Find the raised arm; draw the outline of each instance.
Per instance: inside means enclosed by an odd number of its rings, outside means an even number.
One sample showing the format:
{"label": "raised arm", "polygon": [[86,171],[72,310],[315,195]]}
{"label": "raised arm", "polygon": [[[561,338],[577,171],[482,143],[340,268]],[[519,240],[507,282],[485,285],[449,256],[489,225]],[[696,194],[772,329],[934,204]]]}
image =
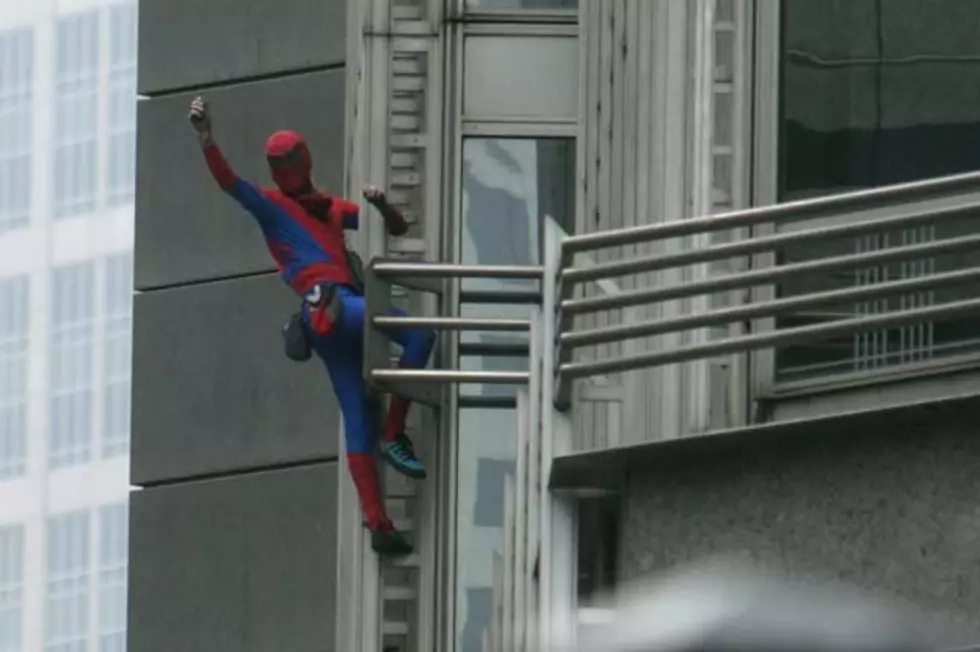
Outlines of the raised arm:
{"label": "raised arm", "polygon": [[197,134],[198,140],[210,173],[221,188],[231,196],[244,208],[261,222],[270,222],[275,220],[277,206],[252,184],[237,176],[228,163],[213,137],[211,115],[206,103],[200,96],[192,102],[188,117]]}
{"label": "raised arm", "polygon": [[408,230],[408,224],[401,212],[389,203],[383,191],[373,186],[369,185],[364,188],[363,193],[366,200],[379,211],[385,221],[390,235],[397,236],[403,236]]}

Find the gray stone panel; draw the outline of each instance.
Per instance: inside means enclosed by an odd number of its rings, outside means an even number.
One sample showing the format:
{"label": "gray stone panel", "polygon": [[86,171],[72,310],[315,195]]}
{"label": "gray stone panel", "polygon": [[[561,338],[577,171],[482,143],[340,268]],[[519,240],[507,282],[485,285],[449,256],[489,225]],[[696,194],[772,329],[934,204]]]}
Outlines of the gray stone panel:
{"label": "gray stone panel", "polygon": [[142,490],[131,494],[130,524],[128,649],[144,652],[211,652],[334,651],[337,542],[337,463],[329,463]]}
{"label": "gray stone panel", "polygon": [[[143,100],[139,102],[138,119],[135,286],[140,290],[274,269],[256,221],[219,188],[211,177],[185,115],[195,93]],[[243,178],[262,185],[270,184],[263,148],[266,138],[277,129],[287,128],[299,131],[307,138],[314,157],[316,183],[329,192],[340,193],[343,181],[344,101],[344,72],[337,70],[221,88],[203,93],[213,109],[216,137],[235,171]]]}
{"label": "gray stone panel", "polygon": [[630,577],[718,554],[734,555],[777,568],[806,581],[841,581],[910,601],[944,624],[959,623],[967,628],[966,642],[980,640],[980,439],[976,435],[976,407],[968,406],[944,415],[928,414],[897,427],[842,429],[827,437],[739,450],[719,449],[717,455],[664,460],[630,476],[623,524],[620,577]]}
{"label": "gray stone panel", "polygon": [[280,328],[289,314],[298,308],[298,300],[273,274],[136,294],[134,308],[133,410],[131,480],[136,485],[202,475],[336,457],[338,449],[339,412],[325,369],[316,357],[304,364],[293,363],[283,354]]}
{"label": "gray stone panel", "polygon": [[231,80],[264,76],[321,66],[342,64],[345,58],[346,0],[207,0],[140,0],[138,93],[148,95]]}

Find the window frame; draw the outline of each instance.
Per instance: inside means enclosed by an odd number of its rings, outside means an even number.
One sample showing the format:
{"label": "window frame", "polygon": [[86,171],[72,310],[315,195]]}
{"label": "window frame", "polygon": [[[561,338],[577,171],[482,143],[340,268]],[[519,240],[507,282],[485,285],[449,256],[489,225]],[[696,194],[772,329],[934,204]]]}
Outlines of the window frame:
{"label": "window frame", "polygon": [[[25,137],[26,145],[24,152],[11,154],[3,152],[0,157],[4,164],[11,160],[26,159],[26,167],[27,184],[26,193],[27,203],[22,217],[0,218],[0,234],[29,226],[32,218],[32,190],[34,183],[33,165],[35,157],[33,138],[36,124],[35,109],[36,94],[34,84],[37,62],[35,55],[36,33],[34,27],[21,27],[0,31],[0,40],[10,39],[14,40],[23,38],[27,41],[26,46],[30,59],[26,81],[26,88],[15,86],[10,95],[18,100],[18,104],[12,109],[14,114],[25,110],[28,127]],[[8,120],[6,113],[0,119]],[[0,93],[0,97],[9,97],[4,93]]]}
{"label": "window frame", "polygon": [[[522,14],[503,12],[463,12],[463,0],[457,0],[454,8],[456,18],[447,34],[445,53],[451,64],[446,80],[447,87],[443,97],[445,167],[441,200],[446,208],[440,227],[444,258],[456,262],[462,259],[462,228],[463,224],[462,171],[464,141],[469,138],[511,139],[569,138],[573,143],[576,159],[575,193],[577,213],[579,209],[578,169],[581,165],[578,143],[579,119],[495,116],[491,118],[463,114],[463,82],[466,74],[465,39],[471,35],[530,37],[534,36],[578,38],[577,11],[564,12],[559,16],[543,11]],[[458,501],[458,449],[456,436],[440,437],[440,458],[448,461],[446,488],[441,504],[443,528],[440,537],[445,548],[443,571],[446,579],[441,609],[445,616],[442,634],[448,650],[456,650],[457,630],[457,596],[459,588],[457,575]],[[460,406],[460,385],[451,384],[443,424],[446,433],[459,433],[460,411],[471,408]],[[445,363],[448,368],[460,368],[459,350],[460,333],[445,333]],[[445,296],[446,306],[453,314],[459,314],[460,280],[449,281],[449,290]],[[513,409],[515,434],[519,428]]]}
{"label": "window frame", "polygon": [[[0,613],[7,612],[15,612],[18,624],[16,647],[8,649],[0,647],[0,652],[17,652],[22,648],[24,640],[24,596],[25,592],[24,571],[26,558],[25,549],[25,529],[22,523],[0,525],[0,552],[8,552],[8,545],[13,553],[11,562],[17,567],[13,577],[9,578],[0,577],[0,596],[6,597],[8,593],[14,594],[15,598],[8,604],[5,599],[0,601]],[[0,558],[0,568],[9,560]],[[0,646],[5,643],[0,639]]]}
{"label": "window frame", "polygon": [[[782,0],[777,2],[755,3],[753,87],[752,181],[751,188],[753,206],[775,204],[778,199],[781,116],[780,104],[782,41]],[[906,381],[977,369],[980,365],[980,352],[938,357],[932,360],[891,365],[879,368],[844,372],[788,381],[777,381],[775,350],[770,349],[751,351],[751,397],[756,406],[761,401],[771,402],[778,411],[779,402],[812,395],[874,386],[897,385]],[[752,302],[771,300],[776,297],[776,286],[764,286],[751,290]],[[775,318],[754,320],[752,332],[764,332],[775,330]],[[752,256],[752,268],[775,265],[774,253]],[[762,237],[775,234],[777,229],[771,224],[752,227],[752,237]],[[826,225],[843,224],[850,218],[845,214],[836,219],[823,220]],[[902,387],[892,387],[897,394],[902,394]]]}
{"label": "window frame", "polygon": [[[104,17],[103,8],[92,8],[57,16],[54,28],[54,69],[52,73],[52,99],[55,105],[51,117],[51,168],[50,194],[52,218],[55,222],[93,214],[100,207],[101,183],[103,176],[100,149],[101,125],[100,107],[102,100],[102,87],[105,70],[101,39]],[[95,69],[72,70],[66,82],[59,69],[59,60],[62,55],[61,48],[60,27],[74,20],[91,20],[94,25]],[[90,195],[73,195],[63,197],[59,194],[67,189],[67,180],[60,175],[59,163],[62,159],[63,150],[92,145],[91,180]],[[75,129],[76,117],[64,118],[62,113],[65,103],[73,107],[72,116],[78,116],[77,106],[80,98],[94,103],[91,131],[80,137]],[[73,131],[69,134],[62,134],[62,119],[71,124]],[[67,93],[61,89],[63,83],[73,87]]]}
{"label": "window frame", "polygon": [[[23,329],[9,333],[0,333],[0,345],[11,345],[11,357],[20,356],[23,367],[20,373],[23,384],[20,390],[19,404],[21,404],[23,428],[19,435],[20,460],[10,461],[0,458],[0,483],[21,478],[26,475],[29,451],[28,444],[30,395],[29,388],[31,333],[31,321],[30,300],[32,285],[30,275],[25,273],[0,279],[0,287],[5,295],[9,286],[12,296],[12,300],[18,302],[18,307],[23,309]],[[0,409],[4,409],[14,404],[15,400],[8,401],[8,397],[0,395]],[[7,471],[7,467],[16,467]]]}
{"label": "window frame", "polygon": [[[43,623],[43,650],[59,650],[62,646],[84,640],[87,646],[91,637],[93,574],[93,532],[91,512],[87,507],[48,515],[45,520],[45,572]],[[82,566],[78,568],[73,567],[67,572],[56,574],[52,566],[52,556],[59,553],[52,550],[53,540],[52,532],[55,526],[69,521],[66,519],[77,519],[82,526],[81,539],[85,544]],[[52,639],[52,601],[67,599],[80,601],[84,599],[85,609],[84,634],[73,632],[68,636],[75,635],[73,639]],[[54,582],[70,582],[68,589],[52,591]],[[71,532],[72,538],[77,533]]]}
{"label": "window frame", "polygon": [[467,0],[451,0],[448,7],[449,18],[474,22],[538,23],[573,23],[577,22],[582,3],[589,0],[578,0],[578,6],[566,9],[554,8],[514,8],[470,7]]}

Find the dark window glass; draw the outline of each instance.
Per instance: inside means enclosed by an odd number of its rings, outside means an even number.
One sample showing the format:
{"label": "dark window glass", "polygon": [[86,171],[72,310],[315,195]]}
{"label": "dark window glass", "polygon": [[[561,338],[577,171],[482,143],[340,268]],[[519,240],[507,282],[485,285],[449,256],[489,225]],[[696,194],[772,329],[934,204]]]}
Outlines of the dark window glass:
{"label": "dark window glass", "polygon": [[[980,3],[963,0],[783,0],[779,201],[786,201],[980,169]],[[782,381],[891,366],[972,350],[980,332],[980,323],[976,319],[901,327],[784,348],[777,352],[777,378]],[[785,249],[778,254],[782,264],[835,255],[852,254],[946,238],[975,230],[976,219]],[[960,254],[811,277],[782,285],[782,296],[896,280],[962,267],[978,256]],[[857,304],[830,306],[780,319],[779,327],[791,327],[948,301],[975,295],[975,287],[959,287]]]}

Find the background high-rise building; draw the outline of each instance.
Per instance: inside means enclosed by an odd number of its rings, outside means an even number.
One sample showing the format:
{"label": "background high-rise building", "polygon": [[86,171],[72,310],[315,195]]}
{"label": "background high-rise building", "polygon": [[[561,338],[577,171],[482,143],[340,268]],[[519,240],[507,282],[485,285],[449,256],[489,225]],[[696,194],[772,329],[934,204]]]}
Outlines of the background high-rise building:
{"label": "background high-rise building", "polygon": [[126,598],[133,224],[134,210],[137,2],[97,0],[6,2],[0,12],[0,648],[3,652],[82,651],[119,652],[126,649]]}

